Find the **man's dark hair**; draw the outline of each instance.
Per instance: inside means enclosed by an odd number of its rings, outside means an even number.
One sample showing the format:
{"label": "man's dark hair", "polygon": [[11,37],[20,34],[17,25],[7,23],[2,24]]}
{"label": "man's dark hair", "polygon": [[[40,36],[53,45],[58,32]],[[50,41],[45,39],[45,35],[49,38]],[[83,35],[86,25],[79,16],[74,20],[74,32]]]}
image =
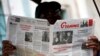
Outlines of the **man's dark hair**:
{"label": "man's dark hair", "polygon": [[36,18],[40,18],[40,15],[45,12],[46,12],[50,9],[51,9],[55,11],[59,9],[61,10],[61,5],[57,2],[54,1],[50,2],[45,2],[38,4],[38,6],[36,8],[35,16]]}

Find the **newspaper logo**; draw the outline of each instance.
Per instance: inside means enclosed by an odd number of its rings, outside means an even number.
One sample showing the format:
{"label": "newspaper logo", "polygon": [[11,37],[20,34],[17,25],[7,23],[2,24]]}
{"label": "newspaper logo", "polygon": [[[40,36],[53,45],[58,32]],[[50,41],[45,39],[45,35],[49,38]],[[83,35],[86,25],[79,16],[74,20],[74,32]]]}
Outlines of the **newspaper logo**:
{"label": "newspaper logo", "polygon": [[82,22],[78,23],[73,23],[69,24],[68,22],[62,22],[61,24],[61,28],[73,28],[84,27],[88,27],[93,26],[93,19],[88,19],[90,20],[83,20]]}
{"label": "newspaper logo", "polygon": [[75,28],[79,27],[79,24],[67,24],[67,22],[62,22],[61,24],[61,28]]}

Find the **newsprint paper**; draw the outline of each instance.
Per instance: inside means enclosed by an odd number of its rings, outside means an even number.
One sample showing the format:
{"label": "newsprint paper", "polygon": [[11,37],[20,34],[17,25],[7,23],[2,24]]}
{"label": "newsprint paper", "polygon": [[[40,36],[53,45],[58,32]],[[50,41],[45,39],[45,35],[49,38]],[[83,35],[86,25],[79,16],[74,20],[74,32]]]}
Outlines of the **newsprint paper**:
{"label": "newsprint paper", "polygon": [[92,50],[87,48],[86,48],[85,44],[89,36],[93,35],[94,34],[93,30],[94,32],[94,21],[91,19],[79,19],[71,20],[73,19],[67,20],[61,20],[55,21],[57,22],[53,25],[50,25],[47,20],[43,19],[36,19],[24,17],[14,16],[9,16],[8,21],[7,29],[8,35],[7,33],[8,37],[8,40],[12,42],[17,48],[15,56],[93,56]]}

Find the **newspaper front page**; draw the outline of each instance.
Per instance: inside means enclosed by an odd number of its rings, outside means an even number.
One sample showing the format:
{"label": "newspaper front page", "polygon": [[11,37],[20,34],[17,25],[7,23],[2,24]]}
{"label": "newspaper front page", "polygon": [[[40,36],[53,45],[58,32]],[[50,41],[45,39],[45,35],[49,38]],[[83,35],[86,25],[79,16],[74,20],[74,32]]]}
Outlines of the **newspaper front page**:
{"label": "newspaper front page", "polygon": [[8,26],[7,24],[8,28],[7,30],[8,32],[8,40],[12,42],[17,48],[16,55],[14,56],[93,56],[92,50],[91,49],[87,49],[85,46],[85,44],[89,36],[93,35],[94,27],[94,23],[92,19],[82,20],[58,20],[54,25],[50,25],[47,20],[41,19],[36,19],[24,17],[14,16],[9,16],[8,21]]}

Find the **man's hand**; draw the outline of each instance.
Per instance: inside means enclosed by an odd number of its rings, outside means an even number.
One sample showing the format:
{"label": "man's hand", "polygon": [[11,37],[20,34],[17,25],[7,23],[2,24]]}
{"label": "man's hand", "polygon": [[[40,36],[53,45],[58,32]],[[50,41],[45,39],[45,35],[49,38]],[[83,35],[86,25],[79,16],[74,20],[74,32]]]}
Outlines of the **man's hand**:
{"label": "man's hand", "polygon": [[10,41],[6,40],[2,41],[3,46],[2,50],[3,56],[8,56],[12,54],[13,54],[13,53],[16,48],[16,47],[12,45]]}
{"label": "man's hand", "polygon": [[100,49],[100,43],[97,37],[95,36],[90,36],[86,44],[87,48],[89,48],[93,49],[94,56],[97,56],[97,53]]}

